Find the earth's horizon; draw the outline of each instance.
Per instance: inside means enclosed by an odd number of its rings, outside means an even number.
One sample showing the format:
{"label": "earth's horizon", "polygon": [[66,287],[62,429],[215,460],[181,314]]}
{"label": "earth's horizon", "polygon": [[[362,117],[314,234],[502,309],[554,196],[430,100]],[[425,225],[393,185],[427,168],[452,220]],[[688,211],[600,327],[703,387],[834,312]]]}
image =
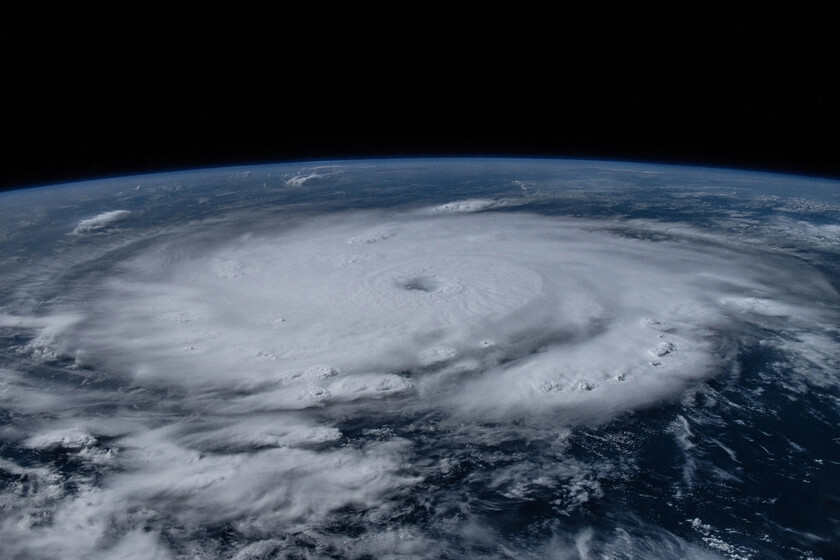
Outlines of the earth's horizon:
{"label": "earth's horizon", "polygon": [[540,158],[457,158],[445,157],[263,164],[104,179],[0,192],[0,538],[13,558],[629,558],[830,559],[840,553],[840,181],[759,172],[657,164]]}

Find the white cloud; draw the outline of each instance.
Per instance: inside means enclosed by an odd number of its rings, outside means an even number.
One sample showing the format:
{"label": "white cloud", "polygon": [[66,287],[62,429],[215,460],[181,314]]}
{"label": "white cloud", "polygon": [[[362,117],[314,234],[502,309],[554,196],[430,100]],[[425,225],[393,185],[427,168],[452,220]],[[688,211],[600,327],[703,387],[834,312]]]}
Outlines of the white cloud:
{"label": "white cloud", "polygon": [[26,443],[27,447],[38,448],[48,448],[60,447],[74,449],[80,449],[91,446],[96,443],[96,439],[84,429],[76,428],[65,428],[52,431],[43,432],[29,439]]}
{"label": "white cloud", "polygon": [[331,166],[320,166],[315,168],[301,170],[295,175],[285,181],[286,186],[297,188],[314,179],[332,176],[338,172],[336,168]]}
{"label": "white cloud", "polygon": [[467,199],[458,201],[452,202],[437,206],[431,209],[432,212],[449,213],[465,213],[478,212],[507,205],[505,200],[485,199]]}
{"label": "white cloud", "polygon": [[102,213],[92,218],[81,220],[73,231],[74,234],[79,234],[95,232],[103,229],[122,219],[132,212],[125,210],[116,210]]}

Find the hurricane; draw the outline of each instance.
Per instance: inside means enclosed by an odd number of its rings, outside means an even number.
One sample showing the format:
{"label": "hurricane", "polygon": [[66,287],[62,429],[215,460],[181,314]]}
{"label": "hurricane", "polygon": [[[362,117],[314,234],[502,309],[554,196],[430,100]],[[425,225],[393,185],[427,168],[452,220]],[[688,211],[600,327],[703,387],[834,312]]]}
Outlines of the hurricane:
{"label": "hurricane", "polygon": [[[539,161],[425,160],[274,166],[116,179],[43,191],[38,208],[23,200],[30,192],[2,194],[4,213],[30,213],[3,227],[0,389],[1,534],[6,553],[17,558],[735,558],[830,557],[840,533],[831,505],[838,501],[840,308],[837,279],[836,202],[776,195],[778,176],[657,166]],[[800,517],[794,502],[801,492],[827,501],[821,514]]]}

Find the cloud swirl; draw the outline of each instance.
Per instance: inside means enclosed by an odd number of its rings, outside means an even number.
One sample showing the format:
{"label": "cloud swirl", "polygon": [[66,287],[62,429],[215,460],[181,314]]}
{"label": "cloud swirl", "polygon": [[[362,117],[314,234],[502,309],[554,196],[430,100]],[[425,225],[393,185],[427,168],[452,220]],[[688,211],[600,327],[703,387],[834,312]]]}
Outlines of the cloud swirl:
{"label": "cloud swirl", "polygon": [[[562,456],[571,428],[599,425],[678,397],[693,384],[735,368],[740,341],[782,323],[790,332],[810,332],[836,318],[822,303],[837,296],[821,274],[808,266],[779,266],[786,257],[687,228],[640,221],[588,220],[540,215],[482,198],[400,211],[351,211],[288,221],[255,213],[219,231],[194,225],[133,248],[92,285],[78,287],[72,301],[41,317],[0,316],[0,326],[32,331],[28,358],[46,366],[60,359],[73,361],[67,380],[39,385],[14,368],[3,369],[2,405],[24,419],[17,438],[31,454],[61,453],[80,470],[72,484],[45,468],[7,462],[0,466],[26,480],[32,493],[7,494],[1,530],[8,550],[26,557],[211,557],[262,558],[305,546],[318,553],[439,555],[442,541],[457,540],[462,551],[497,538],[478,508],[456,504],[439,489],[466,461],[472,445],[497,446],[506,441],[540,441],[547,451],[513,461],[497,457],[489,470],[472,472],[465,480],[517,501],[539,492],[555,493],[558,511],[571,511],[603,492],[601,480],[618,474],[599,462],[587,466]],[[583,554],[592,536],[585,532],[572,539],[547,539],[543,553]],[[702,558],[710,555],[667,533],[658,534],[654,550]],[[112,211],[80,224],[75,231],[95,231],[124,215]],[[345,528],[365,526],[371,529],[352,542],[339,535]],[[224,534],[248,544],[223,548]],[[290,178],[299,187],[315,175]]]}

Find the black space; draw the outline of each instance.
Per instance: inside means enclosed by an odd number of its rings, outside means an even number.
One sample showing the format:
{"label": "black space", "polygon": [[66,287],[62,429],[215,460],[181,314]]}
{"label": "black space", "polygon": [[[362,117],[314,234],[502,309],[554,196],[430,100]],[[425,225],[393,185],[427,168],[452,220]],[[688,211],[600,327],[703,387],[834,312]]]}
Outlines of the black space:
{"label": "black space", "polygon": [[602,7],[574,13],[547,3],[512,12],[510,4],[488,5],[475,12],[451,13],[452,6],[366,2],[337,6],[311,3],[307,8],[259,12],[234,6],[218,9],[176,2],[163,9],[137,5],[21,7],[9,2],[1,8],[2,79],[0,92],[0,188],[60,182],[90,177],[242,163],[375,156],[436,155],[524,155],[626,159],[754,168],[840,177],[840,110],[838,9],[827,7],[742,14],[703,8],[615,12]]}

